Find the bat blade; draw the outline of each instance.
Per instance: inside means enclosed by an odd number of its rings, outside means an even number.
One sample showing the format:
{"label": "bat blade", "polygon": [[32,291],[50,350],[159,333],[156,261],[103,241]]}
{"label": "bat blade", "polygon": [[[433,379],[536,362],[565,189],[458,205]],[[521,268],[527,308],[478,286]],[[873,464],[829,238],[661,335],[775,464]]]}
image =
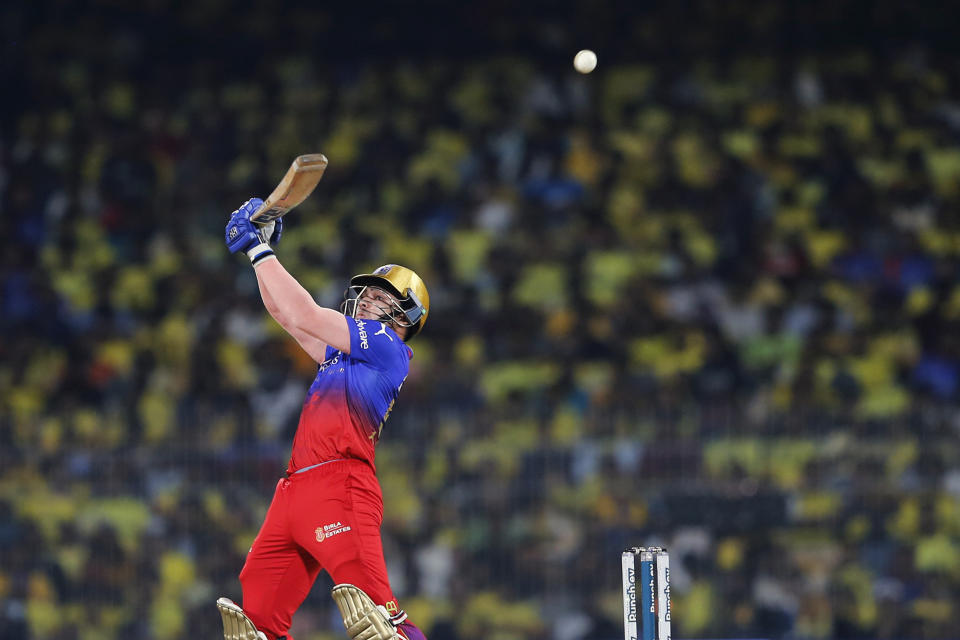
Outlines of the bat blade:
{"label": "bat blade", "polygon": [[260,207],[250,218],[253,221],[263,224],[281,217],[305,200],[312,192],[322,177],[327,166],[328,160],[322,153],[299,155],[293,162],[281,181]]}

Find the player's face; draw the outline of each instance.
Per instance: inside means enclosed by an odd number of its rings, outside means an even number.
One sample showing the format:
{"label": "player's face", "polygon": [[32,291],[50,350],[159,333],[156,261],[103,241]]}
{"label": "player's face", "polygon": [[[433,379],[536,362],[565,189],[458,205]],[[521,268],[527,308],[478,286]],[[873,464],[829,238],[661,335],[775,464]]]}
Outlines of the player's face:
{"label": "player's face", "polygon": [[388,323],[403,340],[409,330],[395,322],[387,321],[391,316],[395,318],[399,308],[399,304],[393,295],[383,289],[368,286],[364,288],[358,299],[354,318],[375,320]]}
{"label": "player's face", "polygon": [[384,290],[376,287],[366,287],[358,299],[356,317],[363,319],[379,319],[384,316],[389,315],[396,302],[395,298],[390,294]]}

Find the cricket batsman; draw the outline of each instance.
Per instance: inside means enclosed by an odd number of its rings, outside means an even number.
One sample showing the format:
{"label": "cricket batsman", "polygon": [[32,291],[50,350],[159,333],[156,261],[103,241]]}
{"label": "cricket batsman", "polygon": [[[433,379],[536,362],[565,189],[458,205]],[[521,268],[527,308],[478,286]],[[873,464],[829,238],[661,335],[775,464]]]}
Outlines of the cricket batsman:
{"label": "cricket batsman", "polygon": [[289,632],[293,615],[308,594],[321,569],[327,571],[335,583],[332,594],[342,614],[348,635],[355,640],[425,640],[424,634],[408,620],[389,586],[380,533],[384,505],[374,466],[375,446],[407,375],[413,351],[405,344],[423,328],[430,307],[426,286],[414,271],[398,265],[386,265],[351,279],[340,311],[318,306],[308,292],[282,266],[271,247],[281,239],[282,219],[259,225],[249,219],[263,201],[253,197],[232,213],[225,230],[225,242],[231,253],[244,252],[253,264],[263,302],[268,312],[318,364],[317,375],[307,391],[285,477],[279,480],[270,506],[241,571],[242,607],[223,597],[217,603],[223,619],[225,640],[293,640]]}

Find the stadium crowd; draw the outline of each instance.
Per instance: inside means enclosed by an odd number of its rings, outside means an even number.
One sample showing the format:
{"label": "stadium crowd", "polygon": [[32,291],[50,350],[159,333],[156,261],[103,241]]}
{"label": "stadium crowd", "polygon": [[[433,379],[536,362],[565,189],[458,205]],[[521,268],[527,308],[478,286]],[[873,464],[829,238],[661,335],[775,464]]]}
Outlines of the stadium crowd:
{"label": "stadium crowd", "polygon": [[[331,166],[314,195],[291,215],[277,254],[322,304],[337,306],[348,277],[389,261],[409,265],[424,277],[434,302],[398,406],[385,429],[376,464],[385,495],[384,536],[392,583],[403,605],[432,640],[610,639],[622,636],[618,553],[628,545],[662,543],[672,552],[674,631],[678,637],[861,638],[951,638],[960,626],[960,282],[960,71],[953,60],[921,45],[787,50],[731,44],[723,57],[678,39],[676,57],[606,63],[588,77],[523,51],[463,58],[382,56],[331,62],[288,48],[156,58],[157,38],[213,32],[220,17],[211,1],[167,18],[163,1],[127,15],[109,3],[60,3],[49,22],[31,23],[21,51],[7,45],[6,85],[23,89],[4,108],[0,138],[0,520],[0,639],[219,638],[215,597],[240,595],[236,576],[280,474],[314,365],[262,310],[251,270],[222,247],[222,227],[230,211],[252,195],[266,196],[296,154],[323,151]],[[339,615],[321,581],[294,622],[299,640],[343,638]],[[774,9],[749,14],[742,3],[721,3],[757,33],[786,19]],[[275,27],[260,7],[231,18],[248,38]],[[652,50],[678,30],[639,27],[629,33]],[[304,30],[323,23],[298,12]],[[8,7],[3,30],[18,27]]]}

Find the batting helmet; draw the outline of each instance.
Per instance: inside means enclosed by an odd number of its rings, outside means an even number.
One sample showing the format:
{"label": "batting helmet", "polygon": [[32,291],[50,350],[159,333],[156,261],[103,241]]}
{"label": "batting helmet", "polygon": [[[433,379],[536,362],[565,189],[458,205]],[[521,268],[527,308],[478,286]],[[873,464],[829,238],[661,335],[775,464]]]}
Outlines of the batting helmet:
{"label": "batting helmet", "polygon": [[422,329],[429,312],[429,294],[423,281],[413,270],[394,264],[388,264],[377,268],[371,273],[357,275],[351,278],[349,287],[345,293],[345,299],[343,309],[347,315],[354,316],[357,308],[357,301],[366,287],[380,287],[395,297],[397,302],[388,319],[408,328],[406,339],[410,339]]}

